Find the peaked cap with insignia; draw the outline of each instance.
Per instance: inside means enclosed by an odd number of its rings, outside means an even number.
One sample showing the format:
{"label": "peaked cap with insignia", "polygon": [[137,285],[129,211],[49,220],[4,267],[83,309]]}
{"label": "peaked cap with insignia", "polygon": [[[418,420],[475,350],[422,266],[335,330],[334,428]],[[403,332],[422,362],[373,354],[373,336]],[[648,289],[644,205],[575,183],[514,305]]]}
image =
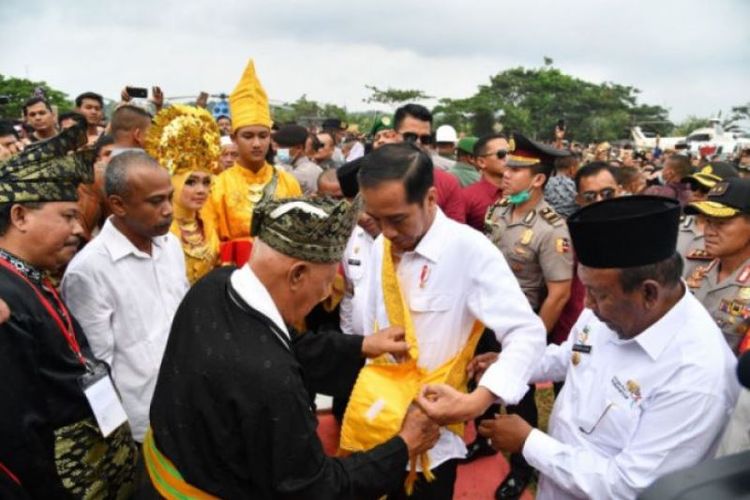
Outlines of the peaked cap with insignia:
{"label": "peaked cap with insignia", "polygon": [[80,183],[91,183],[94,179],[93,165],[95,153],[93,149],[76,150],[87,144],[86,125],[85,119],[81,116],[75,117],[76,125],[64,130],[57,136],[29,146],[20,153],[0,162],[0,203],[48,202],[59,201],[74,201],[78,199],[77,188]]}

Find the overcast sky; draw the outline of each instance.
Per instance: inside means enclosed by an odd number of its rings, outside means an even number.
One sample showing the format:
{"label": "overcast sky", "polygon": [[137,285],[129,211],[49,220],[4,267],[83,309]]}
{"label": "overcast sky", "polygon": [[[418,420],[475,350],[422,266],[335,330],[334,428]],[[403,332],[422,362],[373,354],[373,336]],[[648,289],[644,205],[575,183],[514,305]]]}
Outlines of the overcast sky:
{"label": "overcast sky", "polygon": [[327,0],[313,1],[125,0],[0,0],[1,74],[42,80],[72,96],[90,89],[114,99],[125,84],[144,86],[160,83],[167,96],[196,95],[201,89],[212,93],[231,92],[249,57],[254,57],[260,78],[272,100],[293,101],[304,93],[311,99],[347,106],[351,111],[370,108],[361,100],[369,94],[364,85],[420,89],[433,96],[458,98],[471,96],[490,76],[514,66],[540,66],[548,55],[562,71],[593,82],[611,81],[641,88],[641,102],[665,106],[678,121],[689,115],[708,116],[750,100],[750,0],[615,1],[597,0],[456,1]]}

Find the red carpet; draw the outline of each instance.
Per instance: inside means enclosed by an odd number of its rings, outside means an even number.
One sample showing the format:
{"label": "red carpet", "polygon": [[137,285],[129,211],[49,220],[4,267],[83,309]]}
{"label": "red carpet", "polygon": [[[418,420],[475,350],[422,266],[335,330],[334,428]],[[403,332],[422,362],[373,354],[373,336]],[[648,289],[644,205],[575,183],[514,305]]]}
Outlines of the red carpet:
{"label": "red carpet", "polygon": [[[486,500],[493,500],[495,490],[507,473],[509,466],[502,454],[499,453],[493,456],[479,459],[469,464],[459,466],[454,498],[459,499]],[[327,454],[335,455],[338,446],[339,436],[339,429],[332,415],[328,413],[320,413],[318,418],[319,422],[318,433]],[[473,440],[475,433],[473,425],[469,425],[465,437],[466,442]],[[533,495],[527,490],[521,498],[525,500],[533,499]]]}

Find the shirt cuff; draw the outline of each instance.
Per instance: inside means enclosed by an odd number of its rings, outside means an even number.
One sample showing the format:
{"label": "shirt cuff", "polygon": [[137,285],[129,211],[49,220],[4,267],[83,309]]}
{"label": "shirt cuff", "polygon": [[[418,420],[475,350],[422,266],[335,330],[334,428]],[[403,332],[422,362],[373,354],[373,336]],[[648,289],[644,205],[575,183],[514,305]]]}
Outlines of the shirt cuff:
{"label": "shirt cuff", "polygon": [[533,429],[526,439],[521,453],[528,463],[539,470],[543,475],[546,471],[546,466],[552,462],[554,456],[558,454],[564,445],[547,434],[537,429]]}
{"label": "shirt cuff", "polygon": [[520,381],[517,377],[509,376],[506,370],[496,362],[490,365],[480,380],[478,385],[484,387],[494,394],[503,404],[510,405],[516,405],[523,397],[528,389],[528,384]]}

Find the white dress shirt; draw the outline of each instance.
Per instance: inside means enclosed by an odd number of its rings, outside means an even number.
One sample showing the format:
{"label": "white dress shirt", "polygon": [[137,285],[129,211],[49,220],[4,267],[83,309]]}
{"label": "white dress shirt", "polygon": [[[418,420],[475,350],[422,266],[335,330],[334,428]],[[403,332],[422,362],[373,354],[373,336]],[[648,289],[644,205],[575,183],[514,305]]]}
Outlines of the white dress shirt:
{"label": "white dress shirt", "polygon": [[[493,330],[502,345],[502,358],[486,371],[480,383],[506,403],[516,404],[527,391],[528,380],[542,353],[546,342],[546,333],[542,322],[533,312],[500,251],[483,235],[470,227],[447,218],[439,208],[431,226],[414,250],[403,254],[397,268],[399,282],[412,316],[419,348],[419,365],[429,370],[436,369],[463,349],[476,319]],[[369,274],[369,290],[365,312],[365,332],[370,333],[389,324],[382,297],[381,280],[384,239],[382,235],[375,240]],[[465,457],[466,451],[462,438],[443,428],[439,441],[429,452],[431,469],[450,459]]]}
{"label": "white dress shirt", "polygon": [[357,225],[349,239],[342,258],[342,265],[346,282],[346,290],[340,306],[340,325],[343,333],[348,334],[364,335],[364,307],[367,290],[368,270],[372,263],[372,250],[375,240],[361,227]]}
{"label": "white dress shirt", "polygon": [[114,383],[119,391],[135,440],[142,443],[148,425],[150,404],[174,314],[188,288],[182,246],[172,233],[153,238],[152,255],[139,251],[108,219],[100,233],[77,254],[67,268],[61,286],[65,302],[82,327],[95,356],[110,364]]}
{"label": "white dress shirt", "polygon": [[690,466],[713,456],[719,437],[737,398],[738,386],[734,372],[736,361],[714,321],[692,294],[686,292],[679,302],[659,320],[633,339],[622,340],[589,310],[585,309],[572,329],[568,340],[561,345],[549,345],[532,380],[565,380],[565,384],[554,405],[549,425],[549,435],[534,429],[524,445],[523,454],[527,461],[542,473],[536,499],[592,498],[597,499],[631,499],[659,477],[669,472]]}
{"label": "white dress shirt", "polygon": [[289,345],[292,339],[287,327],[276,305],[265,286],[261,283],[248,264],[246,264],[231,273],[230,280],[231,284],[234,289],[247,304],[268,318],[285,334],[285,338],[280,339],[284,345]]}

